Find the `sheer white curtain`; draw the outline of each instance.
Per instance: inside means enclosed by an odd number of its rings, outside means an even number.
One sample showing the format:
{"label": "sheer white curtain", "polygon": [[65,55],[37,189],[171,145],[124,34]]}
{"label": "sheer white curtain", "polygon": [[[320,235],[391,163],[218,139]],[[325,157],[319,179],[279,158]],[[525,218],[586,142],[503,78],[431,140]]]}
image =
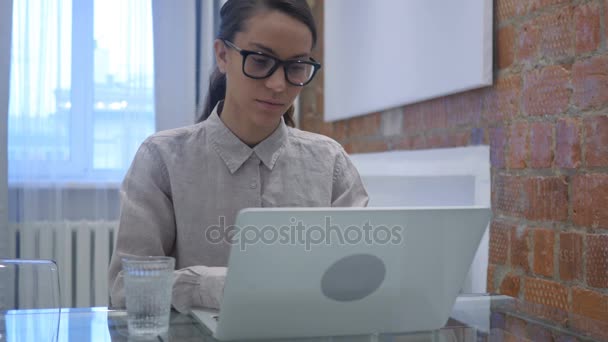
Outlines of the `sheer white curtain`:
{"label": "sheer white curtain", "polygon": [[186,1],[160,0],[21,0],[14,2],[11,16],[10,85],[8,124],[8,229],[3,229],[11,257],[57,259],[61,275],[62,302],[64,306],[91,306],[107,304],[107,266],[113,245],[119,212],[119,186],[140,143],[156,130],[168,129],[193,123],[197,106],[203,101],[213,61],[212,46],[221,0]]}
{"label": "sheer white curtain", "polygon": [[103,305],[107,303],[106,273],[119,211],[118,188],[135,152],[144,138],[155,131],[154,68],[151,0],[20,0],[13,3],[9,109],[8,114],[8,185],[9,249],[12,257],[31,258],[52,258],[57,260],[61,274],[62,301],[65,306],[84,306]]}

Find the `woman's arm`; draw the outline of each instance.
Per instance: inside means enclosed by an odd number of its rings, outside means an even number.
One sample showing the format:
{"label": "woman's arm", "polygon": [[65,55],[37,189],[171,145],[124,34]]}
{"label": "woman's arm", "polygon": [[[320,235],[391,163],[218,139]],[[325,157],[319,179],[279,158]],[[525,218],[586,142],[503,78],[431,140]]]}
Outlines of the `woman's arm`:
{"label": "woman's arm", "polygon": [[[123,182],[121,190],[121,213],[116,245],[111,261],[109,271],[110,305],[114,307],[125,307],[125,299],[121,260],[122,257],[131,255],[146,256],[157,256],[174,255],[176,228],[169,176],[165,165],[155,145],[148,138],[139,149]],[[225,267],[194,266],[175,271],[172,304],[178,310],[184,312],[194,306],[218,308],[223,286]]]}
{"label": "woman's arm", "polygon": [[332,207],[363,207],[367,206],[369,200],[368,195],[361,180],[359,173],[344,150],[340,148],[340,152],[336,156],[334,167],[333,183],[332,190]]}

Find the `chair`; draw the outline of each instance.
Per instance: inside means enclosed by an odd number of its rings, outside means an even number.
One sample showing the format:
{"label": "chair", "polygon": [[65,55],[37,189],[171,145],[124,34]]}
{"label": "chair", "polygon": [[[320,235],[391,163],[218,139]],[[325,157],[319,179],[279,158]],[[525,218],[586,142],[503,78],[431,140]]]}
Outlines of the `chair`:
{"label": "chair", "polygon": [[58,269],[54,261],[47,260],[0,259],[0,341],[57,341],[59,332],[59,325],[61,312]]}

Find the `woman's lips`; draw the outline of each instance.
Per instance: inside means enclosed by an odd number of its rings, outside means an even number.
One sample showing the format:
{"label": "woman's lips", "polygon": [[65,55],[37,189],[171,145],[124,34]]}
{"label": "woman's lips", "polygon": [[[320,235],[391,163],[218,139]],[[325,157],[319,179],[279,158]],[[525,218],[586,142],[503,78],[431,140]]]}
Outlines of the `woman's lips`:
{"label": "woman's lips", "polygon": [[264,109],[275,110],[283,107],[285,105],[284,104],[276,102],[264,100],[256,99],[256,101],[260,107],[261,106]]}

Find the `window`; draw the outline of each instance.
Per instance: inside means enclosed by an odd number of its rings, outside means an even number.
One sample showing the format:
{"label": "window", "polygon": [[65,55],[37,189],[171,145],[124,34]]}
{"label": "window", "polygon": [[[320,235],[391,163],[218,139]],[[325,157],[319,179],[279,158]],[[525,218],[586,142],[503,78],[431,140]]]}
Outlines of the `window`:
{"label": "window", "polygon": [[8,137],[9,183],[74,183],[119,182],[123,178],[137,149],[143,140],[155,131],[152,20],[151,0],[18,0],[14,2],[12,37]]}

